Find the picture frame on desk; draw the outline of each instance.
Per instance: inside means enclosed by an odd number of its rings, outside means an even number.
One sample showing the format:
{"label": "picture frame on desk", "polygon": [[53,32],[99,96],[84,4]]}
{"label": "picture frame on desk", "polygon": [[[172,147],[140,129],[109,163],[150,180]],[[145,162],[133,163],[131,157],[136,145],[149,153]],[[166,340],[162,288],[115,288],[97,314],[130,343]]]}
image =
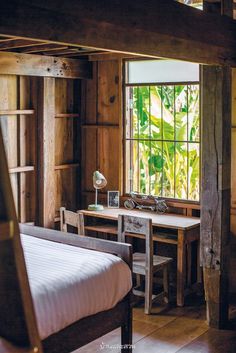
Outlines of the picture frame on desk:
{"label": "picture frame on desk", "polygon": [[107,204],[108,208],[119,208],[120,204],[119,199],[119,195],[120,195],[119,191],[114,191],[112,190],[107,192]]}

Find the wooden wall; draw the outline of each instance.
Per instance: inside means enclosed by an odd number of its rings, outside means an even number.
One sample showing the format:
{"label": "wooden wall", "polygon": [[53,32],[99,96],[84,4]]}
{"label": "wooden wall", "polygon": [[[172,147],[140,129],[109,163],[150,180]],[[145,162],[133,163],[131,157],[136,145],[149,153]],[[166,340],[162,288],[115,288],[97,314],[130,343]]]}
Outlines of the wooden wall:
{"label": "wooden wall", "polygon": [[72,210],[76,210],[79,206],[79,195],[80,177],[79,173],[80,159],[80,97],[79,88],[78,81],[62,79],[56,79],[55,82],[55,169],[55,208],[57,213],[60,207],[64,206]]}
{"label": "wooden wall", "polygon": [[230,255],[230,264],[229,279],[230,291],[236,293],[236,276],[235,272],[236,264],[236,69],[232,69],[232,115],[231,138],[231,232]]}
{"label": "wooden wall", "polygon": [[94,203],[94,190],[92,182],[93,171],[98,170],[104,174],[108,182],[107,187],[99,192],[99,198],[106,202],[106,194],[107,190],[122,190],[121,179],[122,181],[122,153],[121,148],[122,136],[122,81],[122,63],[120,59],[115,60],[93,61],[93,80],[83,81],[82,95],[83,99],[82,116],[82,169],[81,167],[82,183],[81,187],[82,193],[82,203],[83,207],[87,207],[89,203]]}
{"label": "wooden wall", "polygon": [[3,131],[3,135],[8,162],[15,204],[20,222],[35,222],[35,179],[36,157],[35,151],[36,147],[36,123],[34,111],[32,108],[32,92],[31,87],[32,83],[32,79],[23,76],[1,75],[0,78],[0,123]]}
{"label": "wooden wall", "polygon": [[79,205],[79,192],[80,178],[79,174],[80,158],[80,80],[31,77],[11,75],[0,75],[0,122],[2,126],[16,208],[20,222],[31,222],[46,226],[54,227],[54,221],[58,214],[59,207],[63,205],[71,209],[77,209]]}

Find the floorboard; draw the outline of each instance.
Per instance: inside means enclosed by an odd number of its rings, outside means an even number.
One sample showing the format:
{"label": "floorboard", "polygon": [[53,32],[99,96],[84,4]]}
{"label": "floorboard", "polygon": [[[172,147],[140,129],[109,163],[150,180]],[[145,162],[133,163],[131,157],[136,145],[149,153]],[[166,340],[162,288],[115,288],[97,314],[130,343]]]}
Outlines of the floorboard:
{"label": "floorboard", "polygon": [[[197,297],[191,297],[184,308],[156,304],[153,309],[152,315],[146,315],[144,314],[142,305],[134,308],[133,323],[133,344],[134,346],[133,353],[226,353],[236,353],[236,338],[235,325],[231,326],[229,330],[221,330],[209,329],[206,322],[205,311],[205,306],[201,299]],[[118,329],[77,350],[72,353],[116,353],[120,352],[120,329]],[[231,309],[231,313],[236,313],[236,309]]]}

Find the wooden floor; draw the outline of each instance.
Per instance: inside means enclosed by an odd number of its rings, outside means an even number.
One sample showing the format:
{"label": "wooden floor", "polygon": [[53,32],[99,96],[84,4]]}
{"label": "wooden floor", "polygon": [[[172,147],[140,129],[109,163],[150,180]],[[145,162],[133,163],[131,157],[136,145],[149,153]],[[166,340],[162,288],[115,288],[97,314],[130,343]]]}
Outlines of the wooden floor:
{"label": "wooden floor", "polygon": [[[205,305],[197,296],[188,300],[187,305],[183,308],[177,307],[155,306],[152,315],[144,315],[142,306],[134,308],[133,335],[133,353],[226,353],[236,353],[236,326],[233,319],[231,326],[228,330],[223,330],[209,329],[206,323],[205,310]],[[116,330],[75,351],[74,353],[95,353],[99,352],[108,353],[116,353],[120,352],[120,330]],[[236,307],[231,307],[231,317],[236,317]]]}

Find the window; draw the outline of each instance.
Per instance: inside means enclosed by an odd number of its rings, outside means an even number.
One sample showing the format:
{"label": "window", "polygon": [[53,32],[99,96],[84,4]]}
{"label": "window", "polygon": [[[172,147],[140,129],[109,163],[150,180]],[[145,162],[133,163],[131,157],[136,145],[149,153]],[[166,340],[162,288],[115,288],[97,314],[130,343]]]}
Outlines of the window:
{"label": "window", "polygon": [[132,61],[126,62],[125,101],[125,164],[125,193],[135,191],[144,194],[150,194],[170,198],[193,200],[199,201],[200,141],[199,130],[200,121],[199,116],[199,65],[167,60],[145,61]]}
{"label": "window", "polygon": [[175,0],[189,6],[191,6],[202,10],[203,6],[203,1],[201,0]]}

